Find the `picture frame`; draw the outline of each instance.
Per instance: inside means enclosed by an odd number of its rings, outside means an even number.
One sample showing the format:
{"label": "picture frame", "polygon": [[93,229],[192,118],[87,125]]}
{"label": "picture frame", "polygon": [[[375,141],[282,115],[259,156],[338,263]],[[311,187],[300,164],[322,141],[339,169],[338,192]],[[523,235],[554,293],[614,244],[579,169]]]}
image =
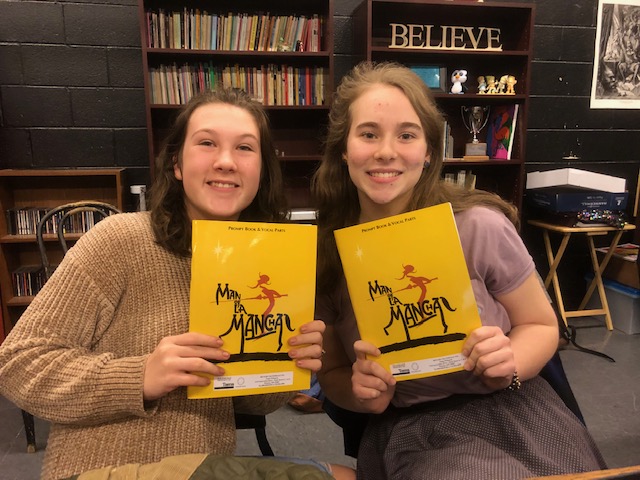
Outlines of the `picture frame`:
{"label": "picture frame", "polygon": [[640,14],[640,0],[598,0],[596,40],[594,51],[594,63],[590,103],[590,109],[640,109],[640,78],[637,63],[634,59],[635,46],[640,42],[640,33],[635,25],[636,19]]}
{"label": "picture frame", "polygon": [[414,65],[409,68],[416,73],[433,92],[442,92],[446,91],[447,73],[445,67],[434,65]]}

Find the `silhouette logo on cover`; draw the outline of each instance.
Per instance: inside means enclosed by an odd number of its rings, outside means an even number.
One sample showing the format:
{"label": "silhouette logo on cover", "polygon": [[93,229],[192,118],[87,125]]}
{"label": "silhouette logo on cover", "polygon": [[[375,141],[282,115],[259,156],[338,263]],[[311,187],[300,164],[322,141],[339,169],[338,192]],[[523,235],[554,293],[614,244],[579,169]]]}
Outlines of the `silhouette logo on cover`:
{"label": "silhouette logo on cover", "polygon": [[[427,297],[427,285],[437,280],[439,277],[429,278],[419,275],[414,265],[402,265],[402,276],[395,280],[402,281],[405,286],[394,291],[392,287],[379,284],[378,280],[368,282],[369,297],[373,302],[386,297],[389,308],[389,321],[383,328],[384,333],[388,336],[391,329],[399,328],[403,330],[406,341],[396,343],[379,347],[382,353],[396,351],[423,345],[444,343],[462,340],[467,336],[463,333],[453,333],[447,334],[449,327],[446,320],[447,312],[453,312],[457,309],[453,307],[445,296],[435,296],[429,299]],[[433,318],[439,318],[443,329],[443,335],[422,336],[414,339],[411,338],[411,330],[420,327]],[[417,302],[404,303],[396,296],[398,292],[417,289]],[[408,279],[408,284],[404,281]]]}
{"label": "silhouette logo on cover", "polygon": [[[228,335],[240,334],[240,348],[238,354],[232,354],[227,362],[234,362],[252,360],[274,361],[279,360],[289,360],[287,353],[281,351],[283,344],[282,340],[285,329],[293,333],[290,316],[285,312],[279,312],[275,309],[277,299],[288,296],[288,294],[282,294],[270,287],[270,275],[259,274],[255,285],[246,287],[252,290],[259,289],[261,293],[255,296],[243,298],[239,291],[230,288],[228,283],[222,284],[218,283],[215,295],[215,305],[230,301],[234,302],[233,314],[229,321],[229,328],[219,336],[222,338]],[[249,344],[265,338],[272,338],[273,344],[277,345],[276,353],[264,352],[245,352],[245,346],[251,349]],[[266,304],[263,308],[264,302],[258,303],[252,302],[266,300]]]}

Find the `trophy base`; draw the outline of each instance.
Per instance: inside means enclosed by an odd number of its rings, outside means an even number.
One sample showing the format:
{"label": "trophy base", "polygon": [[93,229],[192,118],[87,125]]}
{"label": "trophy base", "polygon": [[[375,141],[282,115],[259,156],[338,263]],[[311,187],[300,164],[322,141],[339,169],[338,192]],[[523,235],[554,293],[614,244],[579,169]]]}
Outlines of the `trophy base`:
{"label": "trophy base", "polygon": [[486,156],[488,160],[487,151],[487,143],[467,143],[465,146],[465,157],[470,156],[475,157]]}

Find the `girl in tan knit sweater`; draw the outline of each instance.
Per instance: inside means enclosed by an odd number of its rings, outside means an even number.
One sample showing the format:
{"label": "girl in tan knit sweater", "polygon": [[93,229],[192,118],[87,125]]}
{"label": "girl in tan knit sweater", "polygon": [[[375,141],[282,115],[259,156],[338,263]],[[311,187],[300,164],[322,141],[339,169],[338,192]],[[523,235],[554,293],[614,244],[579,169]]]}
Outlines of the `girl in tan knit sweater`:
{"label": "girl in tan knit sweater", "polygon": [[[234,413],[267,414],[288,400],[288,393],[217,399],[187,400],[185,386],[206,385],[210,380],[194,372],[220,376],[225,372],[220,363],[229,357],[220,338],[188,331],[191,225],[193,219],[265,221],[283,221],[285,213],[281,173],[263,108],[241,92],[224,90],[198,95],[185,106],[177,118],[159,158],[150,200],[151,212],[119,214],[103,220],[78,241],[0,347],[0,393],[25,410],[52,423],[42,473],[44,480],[63,478],[103,466],[157,462],[167,456],[197,453],[234,454],[236,441]],[[289,355],[299,367],[316,372],[321,368],[323,321],[314,321],[301,326],[299,334],[290,340]]]}

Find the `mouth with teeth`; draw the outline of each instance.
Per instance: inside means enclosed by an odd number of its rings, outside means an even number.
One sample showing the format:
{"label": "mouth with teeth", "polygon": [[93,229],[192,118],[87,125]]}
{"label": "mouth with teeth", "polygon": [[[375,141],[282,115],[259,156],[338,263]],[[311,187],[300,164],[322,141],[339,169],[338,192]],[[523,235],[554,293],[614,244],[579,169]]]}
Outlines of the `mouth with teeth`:
{"label": "mouth with teeth", "polygon": [[391,178],[395,177],[400,176],[400,172],[368,172],[368,175],[372,177],[379,178]]}
{"label": "mouth with teeth", "polygon": [[234,183],[225,182],[217,181],[211,181],[206,184],[213,187],[229,189],[236,188],[238,187],[238,185]]}

